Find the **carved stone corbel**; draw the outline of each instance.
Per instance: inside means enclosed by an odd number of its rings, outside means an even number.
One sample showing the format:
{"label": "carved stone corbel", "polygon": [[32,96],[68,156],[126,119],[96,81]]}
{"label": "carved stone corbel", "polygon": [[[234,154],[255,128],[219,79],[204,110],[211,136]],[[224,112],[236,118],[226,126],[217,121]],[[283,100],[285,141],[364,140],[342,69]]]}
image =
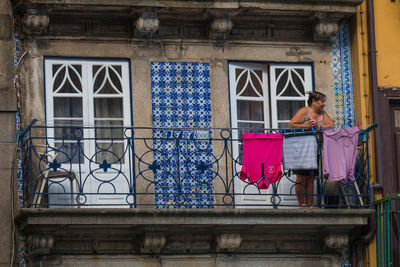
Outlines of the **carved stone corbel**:
{"label": "carved stone corbel", "polygon": [[51,249],[54,247],[55,241],[53,236],[49,235],[32,235],[28,237],[27,243],[31,254],[49,254]]}
{"label": "carved stone corbel", "polygon": [[150,253],[148,252],[154,253],[158,253],[165,247],[166,241],[166,236],[163,234],[158,234],[148,233],[143,236],[141,251],[143,253]]}
{"label": "carved stone corbel", "polygon": [[230,33],[233,27],[233,23],[230,16],[226,17],[214,17],[211,23],[210,31],[209,35],[211,39],[217,39],[222,40],[220,39],[227,40],[230,35]]}
{"label": "carved stone corbel", "polygon": [[215,33],[229,33],[232,29],[233,25],[232,21],[230,17],[226,17],[222,18],[214,18],[211,24],[211,30]]}
{"label": "carved stone corbel", "polygon": [[314,16],[315,22],[313,32],[314,30],[314,40],[317,41],[329,41],[338,33],[339,29],[338,23],[338,18],[340,18],[340,14],[335,14],[334,18],[333,15],[329,15],[326,13],[322,12],[318,12],[314,14]]}
{"label": "carved stone corbel", "polygon": [[49,22],[49,16],[45,14],[41,14],[35,11],[31,11],[24,17],[23,21],[25,32],[29,34],[40,34],[46,32],[48,28]]}
{"label": "carved stone corbel", "polygon": [[240,234],[221,234],[216,237],[217,249],[217,251],[233,251],[239,248],[241,244],[242,240],[242,238]]}
{"label": "carved stone corbel", "polygon": [[349,238],[347,234],[345,233],[328,233],[324,238],[324,242],[327,247],[332,249],[339,250],[340,250],[347,247],[349,240]]}
{"label": "carved stone corbel", "polygon": [[206,12],[212,17],[210,28],[210,32],[209,34],[211,39],[227,39],[229,36],[233,27],[232,17],[237,16],[240,12],[240,10],[213,10],[211,9]]}
{"label": "carved stone corbel", "polygon": [[141,33],[147,34],[151,34],[159,30],[159,20],[156,12],[150,11],[142,11],[136,21],[136,30]]}
{"label": "carved stone corbel", "polygon": [[314,40],[317,41],[328,41],[332,39],[338,33],[339,29],[337,22],[327,21],[320,21],[314,25]]}

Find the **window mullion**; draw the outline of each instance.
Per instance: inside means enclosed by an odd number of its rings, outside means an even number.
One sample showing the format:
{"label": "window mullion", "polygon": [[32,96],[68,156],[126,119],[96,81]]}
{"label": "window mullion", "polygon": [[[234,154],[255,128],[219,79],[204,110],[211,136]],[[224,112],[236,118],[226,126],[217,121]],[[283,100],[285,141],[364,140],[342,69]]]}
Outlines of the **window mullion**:
{"label": "window mullion", "polygon": [[276,78],[275,72],[275,68],[271,65],[269,69],[270,81],[270,90],[269,90],[271,95],[270,96],[271,110],[272,128],[278,128],[278,124],[277,119],[278,121],[277,106],[276,87],[276,81],[275,76]]}
{"label": "window mullion", "polygon": [[269,82],[270,80],[268,68],[265,70],[263,72],[263,79],[264,83],[263,85],[264,93],[263,91],[264,101],[264,122],[265,120],[264,127],[266,128],[270,128],[271,126],[271,121],[270,117],[274,117],[270,115],[270,109],[273,115],[274,114],[270,108],[270,89]]}
{"label": "window mullion", "polygon": [[[91,69],[90,62],[83,62],[83,82],[84,86],[83,94],[84,112],[83,117],[84,121],[84,125],[93,126],[93,101],[91,81],[92,73]],[[92,155],[94,152],[94,141],[85,141],[82,145],[84,146],[84,150],[86,155]],[[90,140],[93,140],[94,136],[94,130],[91,126],[84,129],[84,137]]]}
{"label": "window mullion", "polygon": [[[129,80],[127,79],[122,79],[122,87],[123,107],[123,118],[124,122],[123,124],[127,126],[132,124],[131,123],[131,119],[130,100],[130,87]],[[123,64],[122,67],[122,77],[129,77],[129,69],[128,65]]]}

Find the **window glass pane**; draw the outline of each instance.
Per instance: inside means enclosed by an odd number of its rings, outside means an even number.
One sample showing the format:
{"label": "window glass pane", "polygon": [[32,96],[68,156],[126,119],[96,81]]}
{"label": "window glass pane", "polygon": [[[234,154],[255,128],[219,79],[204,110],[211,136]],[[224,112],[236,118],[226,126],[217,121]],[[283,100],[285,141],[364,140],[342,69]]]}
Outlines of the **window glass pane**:
{"label": "window glass pane", "polygon": [[[254,70],[248,69],[241,71],[241,69],[237,69],[236,72],[237,77],[236,82],[237,80],[236,89],[236,94],[242,96],[256,96],[258,97],[263,95],[262,86],[263,82],[262,78],[262,70]],[[241,93],[240,93],[243,89],[245,90]]]}
{"label": "window glass pane", "polygon": [[118,71],[119,69],[115,69],[114,66],[106,66],[94,65],[93,68],[93,74],[94,82],[93,89],[95,93],[100,94],[117,94],[122,92],[122,86],[119,75]]}
{"label": "window glass pane", "polygon": [[100,121],[95,121],[96,128],[95,133],[96,131],[96,138],[106,138],[110,140],[114,138],[120,139],[124,137],[123,121],[121,120],[115,121],[104,120]]}
{"label": "window glass pane", "polygon": [[53,85],[53,91],[55,91],[59,89],[63,82],[65,77],[65,67],[62,67],[62,65],[60,65],[56,64],[58,65],[53,65],[53,76],[55,77]]}
{"label": "window glass pane", "polygon": [[69,140],[73,139],[82,138],[83,136],[83,127],[82,129],[83,121],[81,120],[72,121],[68,120],[55,120],[54,123],[54,130],[55,136],[53,136],[57,139]]}
{"label": "window glass pane", "polygon": [[291,82],[285,87],[279,87],[280,85],[279,83],[277,89],[280,91],[284,90],[284,93],[280,96],[301,96],[300,94],[295,91],[294,87],[292,82]]}
{"label": "window glass pane", "polygon": [[[77,65],[53,65],[53,74],[55,77],[53,87],[53,91],[59,93],[78,93],[82,92],[82,87],[80,78],[81,77],[80,69],[75,67]],[[57,67],[55,67],[58,66],[58,70]]]}
{"label": "window glass pane", "polygon": [[305,72],[303,68],[294,68],[294,71],[303,79],[301,80],[305,80]]}
{"label": "window glass pane", "polygon": [[[277,85],[276,91],[278,96],[282,91],[284,91],[281,96],[304,96],[305,92],[304,83],[303,84],[304,76],[304,70],[302,69],[296,69],[289,68],[285,69],[275,69],[275,77],[277,80]],[[296,92],[299,91],[300,93]],[[281,75],[280,77],[278,76]]]}
{"label": "window glass pane", "polygon": [[123,105],[122,98],[95,98],[94,101],[94,108],[95,118],[122,118],[123,116]]}
{"label": "window glass pane", "polygon": [[236,81],[239,77],[245,70],[240,68],[236,68],[235,71]]}
{"label": "window glass pane", "polygon": [[250,101],[238,100],[237,103],[237,116],[239,120],[249,120],[262,121],[264,120],[263,109],[263,101]]}
{"label": "window glass pane", "polygon": [[[297,91],[298,91],[302,94],[300,96],[304,96],[305,92],[304,84],[303,79],[304,81],[304,77],[301,76],[300,71],[304,71],[300,69],[291,69],[291,78],[289,90],[285,91],[286,92],[282,95],[285,96],[299,96],[299,94]],[[296,91],[294,89],[294,88],[298,90]]]}
{"label": "window glass pane", "polygon": [[60,69],[62,66],[62,64],[56,64],[52,65],[52,74],[53,78],[54,76],[59,69],[60,71]]}
{"label": "window glass pane", "polygon": [[278,120],[290,120],[295,114],[299,109],[305,106],[305,102],[304,100],[300,101],[286,101],[278,100],[277,102]]}
{"label": "window glass pane", "polygon": [[112,164],[124,163],[124,144],[122,143],[112,142],[114,143],[96,143],[96,161],[101,164],[104,160],[108,161],[106,162]]}
{"label": "window glass pane", "polygon": [[54,117],[75,118],[82,118],[82,98],[80,97],[54,97]]}
{"label": "window glass pane", "polygon": [[[243,133],[246,132],[254,132],[256,128],[257,129],[264,129],[264,123],[252,123],[238,122],[238,128],[240,128]],[[238,134],[241,135],[241,133]]]}
{"label": "window glass pane", "polygon": [[282,72],[286,70],[285,68],[275,68],[275,80],[277,80],[279,76]]}
{"label": "window glass pane", "polygon": [[[108,75],[110,79],[109,78],[110,83],[112,83],[114,89],[118,91],[118,92],[122,92],[122,86],[120,78],[120,72],[119,74],[120,68],[119,66],[108,66]],[[116,67],[118,68],[115,68]]]}
{"label": "window glass pane", "polygon": [[275,68],[275,79],[277,82],[276,95],[279,95],[283,89],[287,81],[288,77],[288,72],[286,69],[280,68]]}
{"label": "window glass pane", "polygon": [[122,75],[122,69],[120,65],[112,65],[112,67],[121,77]]}
{"label": "window glass pane", "polygon": [[[67,163],[65,164],[74,163],[83,163],[85,158],[84,159],[83,152],[83,146],[82,142],[78,147],[78,142],[69,143],[60,141],[56,141],[55,143],[55,147],[56,147],[55,151],[57,154],[56,159],[60,164]],[[80,153],[80,158],[79,156]]]}
{"label": "window glass pane", "polygon": [[80,77],[81,75],[82,77],[82,67],[81,65],[77,65],[75,64],[70,66],[73,68],[74,68],[74,69]]}

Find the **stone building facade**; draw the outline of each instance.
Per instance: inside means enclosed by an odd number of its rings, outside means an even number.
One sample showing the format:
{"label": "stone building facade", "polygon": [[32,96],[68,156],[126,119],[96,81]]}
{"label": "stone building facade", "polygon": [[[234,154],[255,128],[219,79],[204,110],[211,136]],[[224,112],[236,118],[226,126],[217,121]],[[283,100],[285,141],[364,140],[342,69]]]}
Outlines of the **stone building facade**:
{"label": "stone building facade", "polygon": [[[50,0],[12,1],[0,7],[8,24],[0,33],[9,52],[0,54],[3,62],[9,60],[14,49],[16,83],[12,87],[10,65],[3,73],[9,99],[3,98],[2,113],[14,128],[16,108],[22,129],[26,129],[32,119],[38,119],[37,125],[48,126],[44,135],[52,134],[51,126],[92,127],[104,125],[146,127],[205,128],[285,128],[290,118],[299,107],[304,106],[307,91],[319,90],[328,96],[326,111],[334,118],[337,127],[354,126],[354,121],[349,22],[362,0],[296,1],[220,1]],[[102,198],[95,196],[102,184],[94,184],[90,196],[83,196],[82,203],[94,205],[88,208],[58,208],[63,199],[49,196],[49,207],[27,206],[19,189],[25,176],[16,181],[16,221],[20,235],[17,239],[27,266],[240,266],[250,264],[256,266],[339,266],[346,264],[349,242],[363,231],[373,210],[368,208],[354,209],[270,209],[237,208],[227,205],[224,197],[209,201],[197,195],[190,198],[189,207],[202,207],[207,209],[162,209],[166,203],[178,205],[174,200],[156,196],[162,186],[171,186],[170,182],[153,189],[154,199],[139,197],[132,202],[129,198],[134,194],[126,194],[126,202],[132,206],[141,203],[142,207],[123,209],[118,206],[118,197],[106,195]],[[252,205],[261,199],[249,200],[244,197],[234,199],[236,205]],[[106,174],[111,159],[105,156],[100,167]],[[118,154],[124,143],[115,142],[112,152]],[[157,163],[148,164],[156,180]],[[85,150],[102,149],[85,142]],[[4,136],[15,136],[12,126]],[[232,168],[232,163],[227,161],[220,168]],[[213,184],[214,191],[223,188],[223,184]],[[213,201],[224,208],[211,209]],[[56,146],[62,142],[56,138],[51,143]],[[138,184],[138,192],[148,184]],[[146,204],[154,204],[157,209],[147,208]],[[121,185],[114,183],[110,193]],[[15,145],[9,137],[7,146]],[[199,185],[201,194],[208,191]],[[104,132],[112,136],[122,133]],[[228,190],[244,190],[236,186]],[[116,206],[104,208],[109,202]],[[157,135],[146,128],[147,134]],[[213,152],[221,148],[213,145]]]}

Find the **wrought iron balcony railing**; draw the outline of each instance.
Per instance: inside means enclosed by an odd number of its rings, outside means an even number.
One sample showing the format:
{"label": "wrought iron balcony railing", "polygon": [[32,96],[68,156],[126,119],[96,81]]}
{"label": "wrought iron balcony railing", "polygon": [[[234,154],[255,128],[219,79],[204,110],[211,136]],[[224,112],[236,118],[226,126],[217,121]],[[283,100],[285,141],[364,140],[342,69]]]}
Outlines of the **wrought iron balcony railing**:
{"label": "wrought iron balcony railing", "polygon": [[400,259],[400,224],[400,194],[392,194],[381,199],[375,202],[376,214],[376,219],[377,223],[376,228],[377,256],[377,267],[383,267],[398,266]]}
{"label": "wrought iron balcony railing", "polygon": [[[267,189],[258,189],[255,184],[240,180],[240,174],[242,158],[241,147],[241,136],[245,129],[220,128],[194,129],[182,129],[139,127],[119,127],[47,126],[35,125],[27,130],[22,142],[24,189],[24,206],[29,207],[141,207],[164,208],[269,207],[273,208],[298,207],[295,186],[304,186],[296,182],[296,177],[291,171],[283,170],[282,178]],[[322,138],[321,133],[305,132],[304,134],[317,134],[319,170],[319,174],[315,182],[313,197],[313,206],[326,208],[337,207],[370,207],[372,202],[369,193],[369,167],[368,134],[374,126],[360,132],[357,160],[355,168],[355,182],[329,182],[322,172],[321,164]],[[286,135],[291,130],[277,129],[257,129],[257,131],[280,132]]]}

